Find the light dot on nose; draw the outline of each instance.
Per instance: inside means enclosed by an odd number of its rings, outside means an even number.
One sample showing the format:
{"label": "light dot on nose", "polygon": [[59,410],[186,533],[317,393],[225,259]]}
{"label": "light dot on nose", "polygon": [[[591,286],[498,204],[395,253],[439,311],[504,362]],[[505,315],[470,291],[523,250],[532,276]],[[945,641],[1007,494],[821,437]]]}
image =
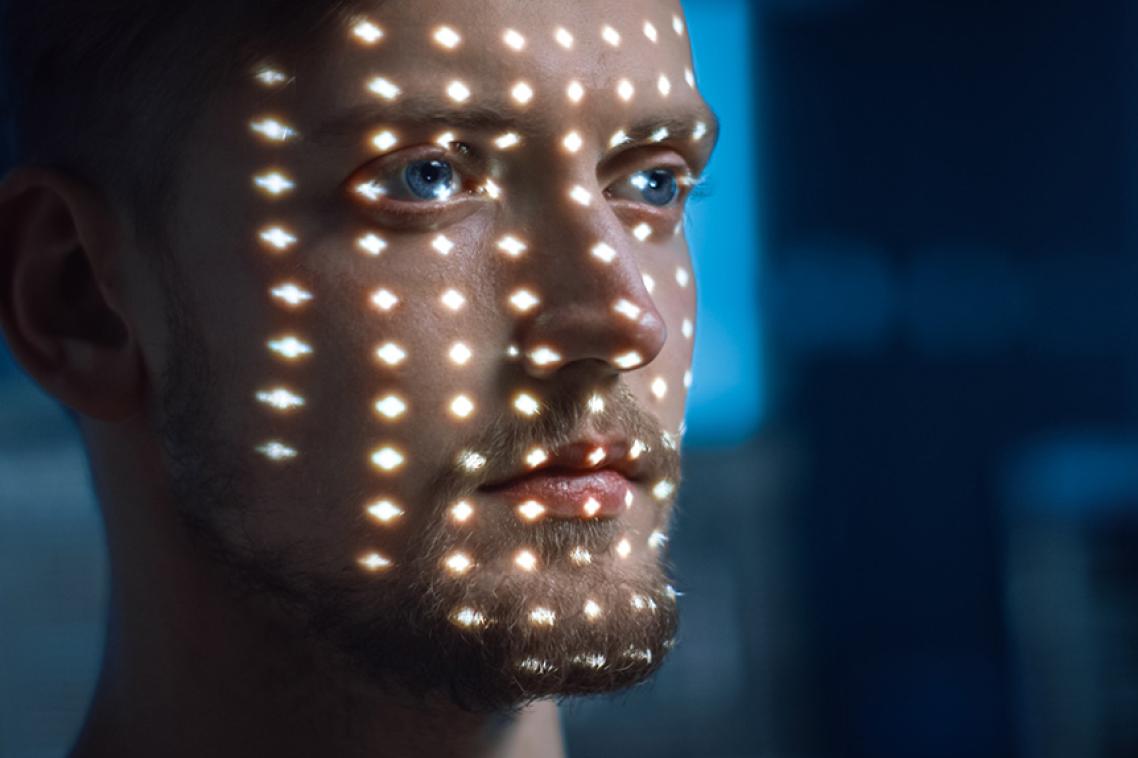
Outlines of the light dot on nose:
{"label": "light dot on nose", "polygon": [[458,103],[462,103],[468,100],[471,96],[471,92],[468,86],[463,82],[459,80],[454,80],[447,86],[446,93],[452,100]]}
{"label": "light dot on nose", "polygon": [[461,37],[455,30],[448,26],[440,26],[435,31],[433,35],[435,42],[447,49],[453,49],[461,43]]}
{"label": "light dot on nose", "polygon": [[456,312],[462,309],[466,303],[466,298],[458,291],[454,289],[448,289],[441,295],[440,300],[443,305],[450,310]]}
{"label": "light dot on nose", "polygon": [[276,142],[286,142],[296,137],[297,133],[293,128],[274,118],[270,117],[266,117],[258,121],[252,122],[250,126],[251,130],[259,134],[269,141]]}
{"label": "light dot on nose", "polygon": [[643,364],[644,360],[640,353],[636,351],[630,351],[617,356],[613,359],[615,364],[619,367],[625,369],[631,369]]}
{"label": "light dot on nose", "polygon": [[406,411],[407,406],[405,401],[399,396],[395,394],[390,394],[378,400],[375,404],[375,408],[378,413],[389,420],[395,420],[403,416]]}
{"label": "light dot on nose", "polygon": [[450,412],[456,417],[460,419],[467,419],[475,412],[475,405],[471,399],[465,395],[457,395],[451,402],[449,406]]}
{"label": "light dot on nose", "polygon": [[432,246],[440,255],[447,256],[453,251],[455,244],[443,234],[439,234],[432,242]]}
{"label": "light dot on nose", "polygon": [[527,250],[527,246],[515,237],[511,235],[507,235],[500,240],[497,244],[498,249],[510,256],[515,258],[519,257]]}
{"label": "light dot on nose", "polygon": [[312,300],[313,296],[310,292],[292,283],[287,283],[277,286],[271,290],[271,295],[291,307],[299,307]]}
{"label": "light dot on nose", "polygon": [[473,355],[469,347],[461,342],[456,342],[451,348],[448,354],[451,361],[457,365],[462,366],[466,365]]}
{"label": "light dot on nose", "polygon": [[707,125],[701,121],[696,123],[692,133],[692,139],[697,142],[703,139],[707,132]]}
{"label": "light dot on nose", "polygon": [[617,30],[610,25],[605,24],[602,28],[601,35],[605,42],[614,47],[620,46],[621,40],[621,36]]}
{"label": "light dot on nose", "polygon": [[622,79],[618,82],[617,89],[617,95],[623,100],[627,102],[633,98],[635,94],[635,88],[631,81],[627,79]]}
{"label": "light dot on nose", "polygon": [[686,288],[690,281],[690,274],[684,267],[677,267],[675,274],[677,284],[682,288]]}
{"label": "light dot on nose", "polygon": [[652,383],[651,388],[651,392],[657,399],[662,400],[666,397],[668,389],[667,383],[662,377],[657,377]]}
{"label": "light dot on nose", "polygon": [[372,454],[371,459],[374,465],[384,472],[391,472],[396,470],[404,464],[405,458],[401,452],[394,448],[389,446],[385,446],[377,450]]}
{"label": "light dot on nose", "polygon": [[487,179],[482,189],[490,198],[496,200],[500,198],[502,193],[500,187],[491,179],[487,178]]}
{"label": "light dot on nose", "polygon": [[381,571],[391,567],[393,565],[392,561],[376,551],[362,556],[359,560],[359,564],[366,569],[373,572]]}
{"label": "light dot on nose", "polygon": [[386,151],[393,147],[398,143],[398,139],[392,131],[388,130],[383,130],[372,137],[372,144],[380,151]]}
{"label": "light dot on nose", "polygon": [[571,80],[567,87],[567,95],[571,102],[578,103],[582,100],[585,94],[585,88],[578,80]]}
{"label": "light dot on nose", "polygon": [[691,339],[694,333],[694,325],[691,319],[686,318],[682,320],[681,329],[682,334],[685,339]]}
{"label": "light dot on nose", "polygon": [[387,243],[378,235],[374,233],[368,233],[361,236],[357,241],[358,247],[364,252],[372,256],[379,256],[387,247]]}
{"label": "light dot on nose", "polygon": [[649,224],[645,223],[641,223],[633,229],[633,234],[639,242],[643,242],[652,236],[653,230]]}
{"label": "light dot on nose", "polygon": [[564,138],[562,142],[563,145],[566,150],[571,153],[578,153],[583,145],[583,140],[577,131],[570,131]]}
{"label": "light dot on nose", "polygon": [[386,100],[391,101],[399,97],[401,93],[401,88],[385,77],[375,77],[368,83],[368,89],[375,94]]}
{"label": "light dot on nose", "polygon": [[537,558],[530,550],[522,550],[515,555],[515,564],[520,568],[527,571],[531,571],[535,569],[537,565]]}
{"label": "light dot on nose", "polygon": [[467,555],[460,550],[451,554],[445,559],[444,563],[446,567],[452,574],[459,575],[467,573],[473,566],[473,560]]}
{"label": "light dot on nose", "polygon": [[524,105],[529,103],[533,98],[534,92],[531,86],[525,82],[517,82],[511,90],[511,97],[518,103]]}
{"label": "light dot on nose", "polygon": [[684,372],[683,381],[683,386],[688,390],[692,386],[693,380],[692,370],[688,370]]}
{"label": "light dot on nose", "polygon": [[500,149],[505,150],[517,146],[521,141],[520,136],[514,132],[509,132],[501,135],[495,139],[495,145]]}
{"label": "light dot on nose", "polygon": [[516,291],[510,296],[509,301],[514,309],[521,313],[525,313],[536,307],[540,302],[539,298],[529,291],[523,288]]}
{"label": "light dot on nose", "polygon": [[554,38],[559,45],[565,49],[572,49],[574,42],[574,38],[571,32],[563,27],[557,27],[554,33]]}
{"label": "light dot on nose", "polygon": [[457,523],[465,523],[473,516],[474,510],[467,500],[456,503],[450,510],[450,516],[453,521]]}
{"label": "light dot on nose", "polygon": [[384,34],[383,30],[371,20],[365,19],[360,19],[352,26],[352,33],[354,37],[362,43],[368,45],[374,45],[383,38]]}
{"label": "light dot on nose", "polygon": [[279,171],[272,171],[259,175],[253,178],[255,185],[267,193],[274,196],[283,194],[291,190],[295,187],[295,183],[288,177]]}
{"label": "light dot on nose", "polygon": [[630,320],[635,321],[639,318],[642,312],[641,308],[628,300],[621,298],[613,305],[613,310],[620,315],[624,316]]}
{"label": "light dot on nose", "polygon": [[674,30],[677,35],[683,35],[684,31],[684,24],[682,19],[677,15],[673,15],[672,20]]}
{"label": "light dot on nose", "polygon": [[592,196],[590,192],[580,185],[575,185],[570,192],[570,198],[580,205],[587,207],[592,203]]}
{"label": "light dot on nose", "polygon": [[685,68],[685,80],[690,88],[694,89],[696,85],[695,77],[694,73],[691,68]]}
{"label": "light dot on nose", "polygon": [[377,357],[386,364],[390,366],[396,366],[402,363],[406,357],[406,352],[395,342],[386,342],[376,350]]}
{"label": "light dot on nose", "polygon": [[542,367],[556,363],[562,360],[562,356],[555,350],[548,346],[541,346],[529,352],[528,357],[531,362],[540,367]]}
{"label": "light dot on nose", "polygon": [[531,395],[523,392],[518,394],[514,399],[513,404],[515,410],[524,416],[531,417],[538,415],[541,410],[541,405],[539,401]]}
{"label": "light dot on nose", "polygon": [[653,293],[655,289],[655,281],[653,277],[649,274],[646,273],[641,276],[645,286],[645,287],[649,294]]}
{"label": "light dot on nose", "polygon": [[654,43],[658,41],[658,32],[655,26],[650,21],[646,21],[643,28],[644,35],[651,41]]}
{"label": "light dot on nose", "polygon": [[616,257],[616,250],[606,243],[602,242],[594,246],[591,251],[592,256],[607,264],[612,262]]}
{"label": "light dot on nose", "polygon": [[516,51],[521,51],[526,46],[526,39],[521,33],[514,29],[507,29],[503,34],[503,41],[507,46]]}
{"label": "light dot on nose", "polygon": [[368,513],[374,518],[380,522],[385,524],[390,523],[403,515],[404,511],[398,506],[390,500],[384,499],[371,504],[367,509]]}
{"label": "light dot on nose", "polygon": [[545,507],[540,503],[534,500],[529,500],[518,506],[517,511],[520,517],[524,520],[531,522],[535,521],[545,514]]}
{"label": "light dot on nose", "polygon": [[672,87],[670,80],[666,75],[662,74],[658,77],[657,88],[661,95],[666,97],[670,94]]}
{"label": "light dot on nose", "polygon": [[384,312],[389,312],[395,308],[399,302],[399,298],[393,293],[386,289],[379,289],[371,296],[371,301],[376,308]]}

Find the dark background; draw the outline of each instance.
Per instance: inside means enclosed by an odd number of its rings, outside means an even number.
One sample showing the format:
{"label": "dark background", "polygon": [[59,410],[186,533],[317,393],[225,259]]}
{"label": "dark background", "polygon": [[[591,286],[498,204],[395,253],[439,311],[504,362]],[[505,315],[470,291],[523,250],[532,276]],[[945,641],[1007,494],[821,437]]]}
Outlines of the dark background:
{"label": "dark background", "polygon": [[[571,705],[566,710],[568,740],[574,756],[656,755],[717,758],[1006,756],[1079,758],[1138,755],[1138,456],[1134,254],[1138,5],[1120,2],[692,0],[686,3],[702,86],[724,121],[724,145],[712,168],[713,194],[692,212],[701,285],[701,321],[683,506],[672,545],[685,615],[680,645],[657,680],[629,694]],[[105,553],[78,442],[60,414],[0,354],[0,757],[61,755],[82,715],[98,661],[105,587]]]}

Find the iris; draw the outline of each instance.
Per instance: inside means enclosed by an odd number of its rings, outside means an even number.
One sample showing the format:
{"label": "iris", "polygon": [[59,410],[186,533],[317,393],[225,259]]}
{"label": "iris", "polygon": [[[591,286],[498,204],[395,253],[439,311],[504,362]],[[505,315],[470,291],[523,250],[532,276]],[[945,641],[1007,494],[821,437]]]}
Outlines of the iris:
{"label": "iris", "polygon": [[668,205],[675,200],[679,193],[679,185],[674,171],[662,168],[658,168],[639,172],[632,177],[631,181],[634,187],[639,190],[645,201],[652,205],[664,207]]}
{"label": "iris", "polygon": [[414,197],[426,200],[444,200],[451,196],[456,190],[455,183],[455,172],[451,164],[445,161],[434,159],[412,162],[404,171],[404,181],[408,189]]}

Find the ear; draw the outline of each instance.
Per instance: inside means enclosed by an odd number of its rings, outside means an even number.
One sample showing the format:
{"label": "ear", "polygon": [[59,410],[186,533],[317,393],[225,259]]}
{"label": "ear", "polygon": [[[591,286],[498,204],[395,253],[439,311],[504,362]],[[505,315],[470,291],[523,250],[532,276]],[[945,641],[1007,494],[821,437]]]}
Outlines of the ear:
{"label": "ear", "polygon": [[136,338],[115,302],[112,272],[121,264],[120,227],[112,210],[94,190],[56,170],[22,166],[9,173],[0,184],[0,327],[16,360],[50,394],[79,413],[105,421],[121,421],[142,408],[142,362]]}

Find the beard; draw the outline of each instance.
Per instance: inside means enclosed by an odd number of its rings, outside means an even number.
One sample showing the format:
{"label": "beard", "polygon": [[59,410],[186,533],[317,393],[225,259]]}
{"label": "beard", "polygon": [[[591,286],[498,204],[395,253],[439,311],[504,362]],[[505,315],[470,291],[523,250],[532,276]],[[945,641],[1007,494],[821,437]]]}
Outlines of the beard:
{"label": "beard", "polygon": [[[434,502],[421,505],[438,511],[431,525],[409,536],[405,558],[377,584],[361,572],[330,568],[337,556],[321,555],[313,544],[268,545],[256,538],[257,493],[250,472],[252,453],[223,438],[215,398],[220,386],[202,338],[178,287],[167,287],[171,297],[168,318],[173,349],[155,411],[178,518],[201,554],[221,566],[232,593],[333,658],[340,669],[391,695],[425,707],[452,704],[473,712],[514,710],[542,698],[609,693],[644,682],[657,670],[673,643],[678,621],[675,601],[661,557],[655,551],[640,551],[630,560],[618,560],[612,548],[622,536],[617,521],[549,521],[525,526],[507,512],[486,510],[479,528],[459,535],[445,528],[444,505],[463,490],[458,472],[443,473],[433,485]],[[617,393],[610,420],[649,439],[660,439],[659,424],[635,406],[630,393]],[[546,421],[531,432],[545,440],[567,439],[579,419],[580,403],[556,403]],[[447,554],[464,548],[479,556],[479,571],[458,578],[438,569]],[[491,423],[479,449],[514,450],[527,442]],[[519,573],[512,562],[522,544],[532,552],[542,570]],[[679,455],[669,450],[663,472],[678,481]]]}

